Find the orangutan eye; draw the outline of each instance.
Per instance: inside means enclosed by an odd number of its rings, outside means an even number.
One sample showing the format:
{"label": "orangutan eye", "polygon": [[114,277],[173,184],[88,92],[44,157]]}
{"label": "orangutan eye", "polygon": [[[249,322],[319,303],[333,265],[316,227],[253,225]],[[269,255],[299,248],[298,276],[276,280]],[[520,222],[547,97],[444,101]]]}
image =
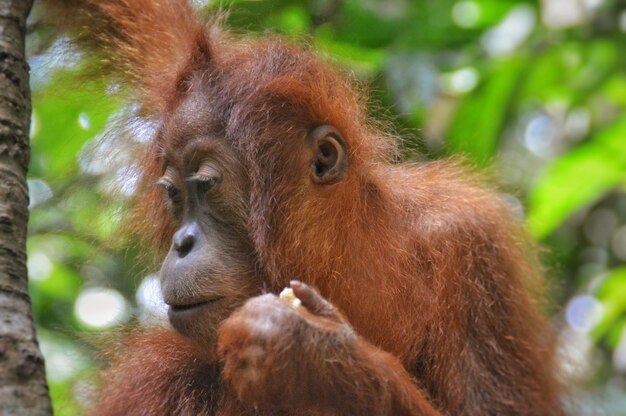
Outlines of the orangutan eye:
{"label": "orangutan eye", "polygon": [[208,178],[202,178],[197,179],[197,183],[198,191],[199,194],[205,194],[212,190],[215,186],[217,184],[221,182],[221,177],[212,177]]}
{"label": "orangutan eye", "polygon": [[209,160],[207,160],[202,162],[195,174],[188,178],[188,181],[197,183],[197,189],[199,194],[205,194],[209,192],[222,182],[223,178],[215,163]]}
{"label": "orangutan eye", "polygon": [[177,199],[180,195],[180,190],[174,186],[174,184],[164,177],[161,177],[156,183],[156,185],[162,187],[164,191],[165,195],[169,200],[173,200]]}
{"label": "orangutan eye", "polygon": [[174,187],[173,185],[169,184],[164,187],[165,191],[168,198],[173,200],[174,199],[179,195],[179,190]]}
{"label": "orangutan eye", "polygon": [[177,178],[177,174],[175,169],[168,165],[162,177],[158,179],[155,185],[162,187],[164,191],[165,197],[171,202],[177,202],[180,198],[181,192],[179,188],[175,185],[175,178]]}

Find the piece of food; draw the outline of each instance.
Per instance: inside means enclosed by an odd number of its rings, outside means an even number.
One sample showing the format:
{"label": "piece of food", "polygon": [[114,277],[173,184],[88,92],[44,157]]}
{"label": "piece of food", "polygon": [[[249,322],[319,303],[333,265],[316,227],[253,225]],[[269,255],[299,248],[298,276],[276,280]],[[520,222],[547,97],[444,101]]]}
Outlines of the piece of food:
{"label": "piece of food", "polygon": [[296,297],[292,289],[290,288],[285,288],[280,292],[279,297],[282,300],[288,303],[293,307],[297,307],[302,305],[300,304],[302,304],[300,299]]}

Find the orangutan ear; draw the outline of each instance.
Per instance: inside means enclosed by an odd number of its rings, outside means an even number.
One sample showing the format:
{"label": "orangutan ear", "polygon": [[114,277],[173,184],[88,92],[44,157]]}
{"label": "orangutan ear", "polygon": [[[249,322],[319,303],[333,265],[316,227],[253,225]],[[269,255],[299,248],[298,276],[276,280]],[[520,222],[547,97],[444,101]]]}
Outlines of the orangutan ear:
{"label": "orangutan ear", "polygon": [[344,140],[337,130],[333,127],[328,125],[324,125],[313,128],[306,139],[311,152],[310,167],[309,169],[311,178],[314,183],[329,185],[341,181],[348,169],[348,154],[346,144]]}

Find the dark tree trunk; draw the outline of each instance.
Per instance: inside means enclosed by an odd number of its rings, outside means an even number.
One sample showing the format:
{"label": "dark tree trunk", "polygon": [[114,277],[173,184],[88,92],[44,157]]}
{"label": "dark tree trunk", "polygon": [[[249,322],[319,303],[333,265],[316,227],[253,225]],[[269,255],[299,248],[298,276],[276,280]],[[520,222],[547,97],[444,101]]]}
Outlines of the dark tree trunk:
{"label": "dark tree trunk", "polygon": [[28,138],[31,109],[28,68],[25,60],[24,43],[26,18],[32,5],[32,0],[0,0],[0,415],[27,415],[31,416],[48,415],[52,413],[45,376],[44,363],[36,340],[28,292],[25,245],[28,216],[28,193],[26,181],[27,169],[30,155]]}

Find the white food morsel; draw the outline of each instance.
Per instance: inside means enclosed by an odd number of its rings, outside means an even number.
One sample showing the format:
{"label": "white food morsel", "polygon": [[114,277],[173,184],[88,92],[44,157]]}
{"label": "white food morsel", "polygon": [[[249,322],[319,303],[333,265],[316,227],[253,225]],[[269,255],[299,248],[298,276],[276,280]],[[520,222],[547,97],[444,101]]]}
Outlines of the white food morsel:
{"label": "white food morsel", "polygon": [[301,306],[302,303],[300,299],[296,297],[292,289],[290,288],[285,288],[280,292],[279,297],[282,300],[288,303],[293,307],[296,307]]}

